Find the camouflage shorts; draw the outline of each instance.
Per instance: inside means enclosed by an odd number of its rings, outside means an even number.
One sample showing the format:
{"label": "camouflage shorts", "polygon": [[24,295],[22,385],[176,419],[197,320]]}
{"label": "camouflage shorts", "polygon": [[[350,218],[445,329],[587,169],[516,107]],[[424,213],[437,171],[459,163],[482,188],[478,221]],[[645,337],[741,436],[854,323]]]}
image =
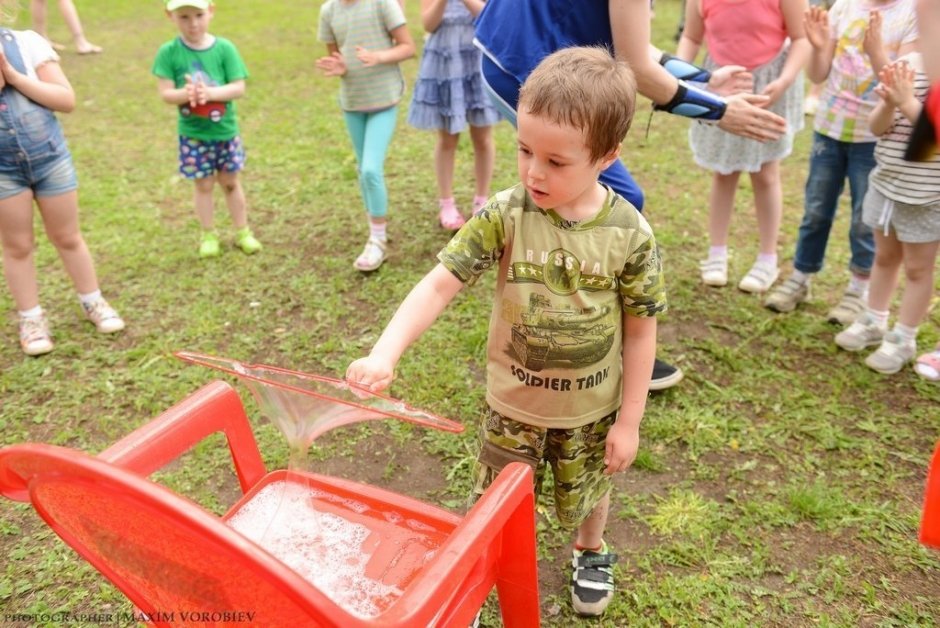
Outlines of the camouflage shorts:
{"label": "camouflage shorts", "polygon": [[547,465],[551,466],[554,482],[554,496],[556,515],[565,528],[576,528],[591,512],[599,500],[611,489],[611,478],[603,473],[606,436],[617,417],[616,411],[590,424],[575,429],[549,429],[525,424],[503,416],[489,407],[484,416],[480,431],[481,437],[481,450],[473,471],[473,486],[470,502],[475,502],[509,462],[520,461],[530,465],[535,470],[535,494],[539,496]]}

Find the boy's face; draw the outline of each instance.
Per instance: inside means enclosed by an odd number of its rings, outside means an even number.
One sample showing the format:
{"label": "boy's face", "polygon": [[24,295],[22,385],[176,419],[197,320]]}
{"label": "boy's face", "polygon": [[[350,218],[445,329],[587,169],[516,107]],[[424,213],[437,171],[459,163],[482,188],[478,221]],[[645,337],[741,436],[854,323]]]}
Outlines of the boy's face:
{"label": "boy's face", "polygon": [[214,6],[210,5],[208,9],[203,9],[187,6],[181,7],[168,13],[170,18],[177,27],[183,39],[187,44],[196,45],[201,44],[208,30],[208,27],[213,15],[214,10]]}
{"label": "boy's face", "polygon": [[597,210],[597,179],[601,171],[608,167],[619,154],[619,149],[596,162],[592,160],[582,130],[570,126],[557,124],[545,118],[533,115],[520,108],[517,118],[518,163],[519,177],[535,204],[542,209],[553,209],[565,218],[580,219],[594,214]]}

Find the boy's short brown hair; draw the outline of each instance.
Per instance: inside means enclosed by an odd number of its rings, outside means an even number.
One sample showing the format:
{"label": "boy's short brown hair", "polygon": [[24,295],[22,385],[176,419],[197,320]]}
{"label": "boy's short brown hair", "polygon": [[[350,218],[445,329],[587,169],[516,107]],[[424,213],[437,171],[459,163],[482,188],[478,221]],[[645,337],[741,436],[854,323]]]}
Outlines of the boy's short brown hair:
{"label": "boy's short brown hair", "polygon": [[575,127],[583,131],[592,160],[598,161],[616,149],[628,132],[634,115],[636,99],[636,83],[633,72],[626,63],[615,60],[607,49],[600,47],[571,47],[561,49],[544,58],[527,78],[519,93],[518,110],[524,110],[533,115],[547,118],[554,123]]}

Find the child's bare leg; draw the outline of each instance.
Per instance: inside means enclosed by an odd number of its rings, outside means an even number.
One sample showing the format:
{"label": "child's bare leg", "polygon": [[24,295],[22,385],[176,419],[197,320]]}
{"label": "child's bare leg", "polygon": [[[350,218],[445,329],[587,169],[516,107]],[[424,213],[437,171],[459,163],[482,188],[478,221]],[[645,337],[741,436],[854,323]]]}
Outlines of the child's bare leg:
{"label": "child's bare leg", "polygon": [[475,187],[475,196],[485,198],[489,196],[490,188],[495,162],[495,145],[491,126],[479,127],[470,126],[470,134],[474,150],[474,167],[476,180]]}
{"label": "child's bare leg", "polygon": [[906,283],[897,320],[904,325],[914,328],[922,322],[927,313],[933,293],[934,279],[934,268],[940,242],[936,241],[927,243],[900,243],[903,250],[903,263]]}
{"label": "child's bare leg", "polygon": [[444,130],[439,130],[434,150],[435,170],[437,181],[439,199],[453,198],[453,184],[456,154],[459,141],[459,134],[451,134]]}
{"label": "child's bare leg", "polygon": [[38,306],[38,290],[34,257],[33,208],[33,197],[31,191],[25,191],[12,197],[0,200],[0,242],[2,246],[3,270],[17,310],[23,312]]}
{"label": "child's bare leg", "polygon": [[243,189],[237,172],[220,172],[216,175],[219,183],[223,190],[227,206],[230,213],[233,224],[237,230],[247,226],[247,205]]}
{"label": "child's bare leg", "polygon": [[902,245],[897,239],[893,232],[886,236],[881,229],[877,229],[873,232],[875,243],[875,258],[873,263],[869,282],[868,309],[877,312],[887,312],[896,287],[903,254]]}
{"label": "child's bare leg", "polygon": [[709,231],[710,243],[712,247],[726,247],[737,187],[740,173],[736,172],[726,175],[715,172],[709,197]]}
{"label": "child's bare leg", "polygon": [[46,0],[31,0],[30,6],[32,22],[32,30],[33,30],[48,40],[47,27],[47,4]]}
{"label": "child's bare leg", "polygon": [[608,517],[610,495],[609,492],[604,495],[591,512],[578,528],[575,543],[577,547],[587,549],[596,549],[601,547]]}
{"label": "child's bare leg", "polygon": [[93,44],[86,39],[83,30],[77,10],[72,0],[59,0],[58,4],[64,20],[73,37],[76,48],[79,54],[97,53],[102,51],[101,47]]}
{"label": "child's bare leg", "polygon": [[43,219],[44,227],[50,241],[55,247],[79,294],[88,294],[98,290],[98,282],[93,261],[79,228],[77,191],[73,191],[50,197],[40,197],[36,199]]}
{"label": "child's bare leg", "polygon": [[213,211],[214,213],[213,190],[216,180],[212,177],[194,179],[194,199],[196,214],[201,226],[204,231],[211,231],[214,226]]}
{"label": "child's bare leg", "polygon": [[779,161],[773,161],[764,164],[759,172],[750,174],[755,201],[755,208],[759,234],[759,251],[762,256],[772,256],[776,259],[777,242],[782,216],[782,191],[779,165]]}

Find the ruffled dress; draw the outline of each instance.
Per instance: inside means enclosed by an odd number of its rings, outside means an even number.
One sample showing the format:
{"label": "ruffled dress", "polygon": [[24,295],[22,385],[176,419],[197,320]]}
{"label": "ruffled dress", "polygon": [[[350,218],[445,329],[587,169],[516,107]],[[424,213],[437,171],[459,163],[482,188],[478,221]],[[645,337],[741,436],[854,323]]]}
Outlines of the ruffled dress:
{"label": "ruffled dress", "polygon": [[456,134],[466,129],[467,125],[481,127],[493,125],[501,119],[483,88],[483,82],[480,71],[481,53],[473,44],[474,31],[472,15],[461,0],[448,0],[439,28],[426,41],[408,115],[408,123],[416,128],[434,130],[442,129],[451,134]]}
{"label": "ruffled dress", "polygon": [[[764,142],[735,135],[718,128],[716,124],[698,121],[692,124],[689,131],[690,144],[695,162],[703,168],[727,175],[736,172],[758,172],[765,163],[782,159],[792,152],[794,135],[804,127],[803,101],[804,95],[803,77],[802,72],[793,83],[769,109],[787,121],[787,132],[776,141]],[[786,46],[774,59],[752,71],[754,79],[754,93],[760,93],[771,82],[781,75],[790,48]],[[706,69],[713,70],[720,66],[707,55],[703,64]]]}

